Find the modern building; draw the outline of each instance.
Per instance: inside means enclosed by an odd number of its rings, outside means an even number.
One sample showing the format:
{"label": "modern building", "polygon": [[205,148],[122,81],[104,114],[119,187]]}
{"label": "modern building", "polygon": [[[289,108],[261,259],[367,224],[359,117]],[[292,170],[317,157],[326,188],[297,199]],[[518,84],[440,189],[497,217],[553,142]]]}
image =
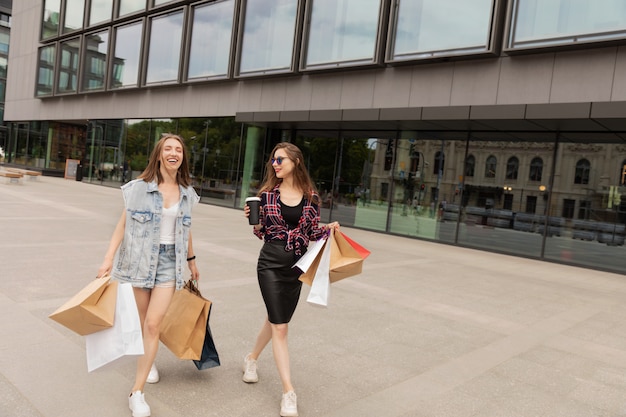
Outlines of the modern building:
{"label": "modern building", "polygon": [[183,135],[192,153],[194,180],[204,202],[240,208],[245,197],[256,192],[272,147],[279,141],[291,141],[300,146],[323,199],[323,220],[335,219],[346,225],[492,251],[626,273],[626,2],[617,0],[334,0],[23,0],[13,4],[5,116],[11,122],[4,163],[38,167],[47,175],[61,175],[103,185],[115,185],[134,177],[143,167],[155,140],[168,130]]}

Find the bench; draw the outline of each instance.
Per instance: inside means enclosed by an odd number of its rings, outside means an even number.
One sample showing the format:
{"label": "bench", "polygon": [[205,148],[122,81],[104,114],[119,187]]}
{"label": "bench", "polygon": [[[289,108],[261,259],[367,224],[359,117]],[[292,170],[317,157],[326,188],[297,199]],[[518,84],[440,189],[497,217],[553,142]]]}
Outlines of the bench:
{"label": "bench", "polygon": [[21,174],[27,176],[32,180],[36,180],[37,178],[38,177],[42,175],[42,173],[38,171],[24,169],[16,168],[6,168],[7,171]]}
{"label": "bench", "polygon": [[7,178],[9,183],[19,183],[20,178],[23,178],[23,174],[16,172],[7,171],[1,170],[0,173],[0,177],[4,177]]}

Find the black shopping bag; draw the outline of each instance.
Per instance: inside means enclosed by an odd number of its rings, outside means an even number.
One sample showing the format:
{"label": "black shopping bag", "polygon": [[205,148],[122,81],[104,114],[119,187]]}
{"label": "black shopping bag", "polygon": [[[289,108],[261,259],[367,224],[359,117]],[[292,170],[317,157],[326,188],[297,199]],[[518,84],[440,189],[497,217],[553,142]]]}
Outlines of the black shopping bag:
{"label": "black shopping bag", "polygon": [[209,324],[209,319],[210,315],[211,307],[209,307],[209,314],[207,318],[206,331],[200,360],[193,360],[198,370],[202,370],[212,368],[220,365],[219,356],[215,346]]}

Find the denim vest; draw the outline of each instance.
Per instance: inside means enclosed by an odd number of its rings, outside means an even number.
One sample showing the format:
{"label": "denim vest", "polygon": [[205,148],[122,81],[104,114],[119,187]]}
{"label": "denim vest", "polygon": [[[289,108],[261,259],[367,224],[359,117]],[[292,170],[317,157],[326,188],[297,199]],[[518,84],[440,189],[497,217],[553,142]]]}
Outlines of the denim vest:
{"label": "denim vest", "polygon": [[[160,227],[163,205],[163,199],[156,182],[148,182],[138,179],[129,182],[121,187],[124,198],[126,214],[126,222],[123,240],[117,253],[115,265],[112,272],[112,277],[127,282],[131,282],[134,286],[151,288],[154,284],[159,254],[160,234]],[[180,289],[184,286],[183,273],[183,264],[187,257],[192,207],[199,201],[199,197],[192,187],[185,188],[180,186],[180,202],[175,224],[176,278],[176,288]]]}

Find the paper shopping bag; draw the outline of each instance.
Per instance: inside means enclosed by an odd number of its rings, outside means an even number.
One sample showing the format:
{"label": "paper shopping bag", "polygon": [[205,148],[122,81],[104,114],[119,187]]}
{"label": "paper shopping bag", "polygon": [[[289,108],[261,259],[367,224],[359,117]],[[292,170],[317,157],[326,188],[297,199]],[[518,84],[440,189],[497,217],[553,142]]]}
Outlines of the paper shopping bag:
{"label": "paper shopping bag", "polygon": [[209,307],[209,312],[207,320],[205,337],[204,341],[200,360],[195,360],[193,361],[196,366],[198,370],[202,370],[212,368],[220,365],[219,355],[218,355],[212,335],[209,324],[210,318],[211,304]]}
{"label": "paper shopping bag", "polygon": [[341,232],[332,230],[330,241],[331,245],[330,254],[330,283],[335,282],[342,279],[362,273],[362,267],[364,259],[371,253],[368,250],[357,244]]}
{"label": "paper shopping bag", "polygon": [[144,351],[142,331],[139,315],[133,291],[132,285],[128,283],[118,283],[117,288],[117,296],[114,323],[112,327],[95,333],[85,336],[88,370],[90,372],[126,355],[143,355]]}
{"label": "paper shopping bag", "polygon": [[200,292],[190,279],[183,289],[175,292],[170,305],[161,325],[160,339],[179,359],[201,360],[211,302],[201,296]]}
{"label": "paper shopping bag", "polygon": [[107,278],[97,278],[91,282],[49,316],[53,320],[72,330],[80,335],[85,335],[100,331],[109,328],[113,326],[117,294],[117,287],[118,283]]}
{"label": "paper shopping bag", "polygon": [[319,259],[319,264],[315,272],[309,293],[307,297],[307,302],[321,306],[328,306],[328,301],[330,289],[330,279],[329,275],[330,271],[331,245],[325,244],[321,253],[321,257]]}
{"label": "paper shopping bag", "polygon": [[306,284],[311,285],[316,272],[319,266],[323,250],[327,241],[327,238],[323,238],[319,240],[310,242],[306,252],[296,263],[294,266],[301,270],[303,272],[299,279]]}

